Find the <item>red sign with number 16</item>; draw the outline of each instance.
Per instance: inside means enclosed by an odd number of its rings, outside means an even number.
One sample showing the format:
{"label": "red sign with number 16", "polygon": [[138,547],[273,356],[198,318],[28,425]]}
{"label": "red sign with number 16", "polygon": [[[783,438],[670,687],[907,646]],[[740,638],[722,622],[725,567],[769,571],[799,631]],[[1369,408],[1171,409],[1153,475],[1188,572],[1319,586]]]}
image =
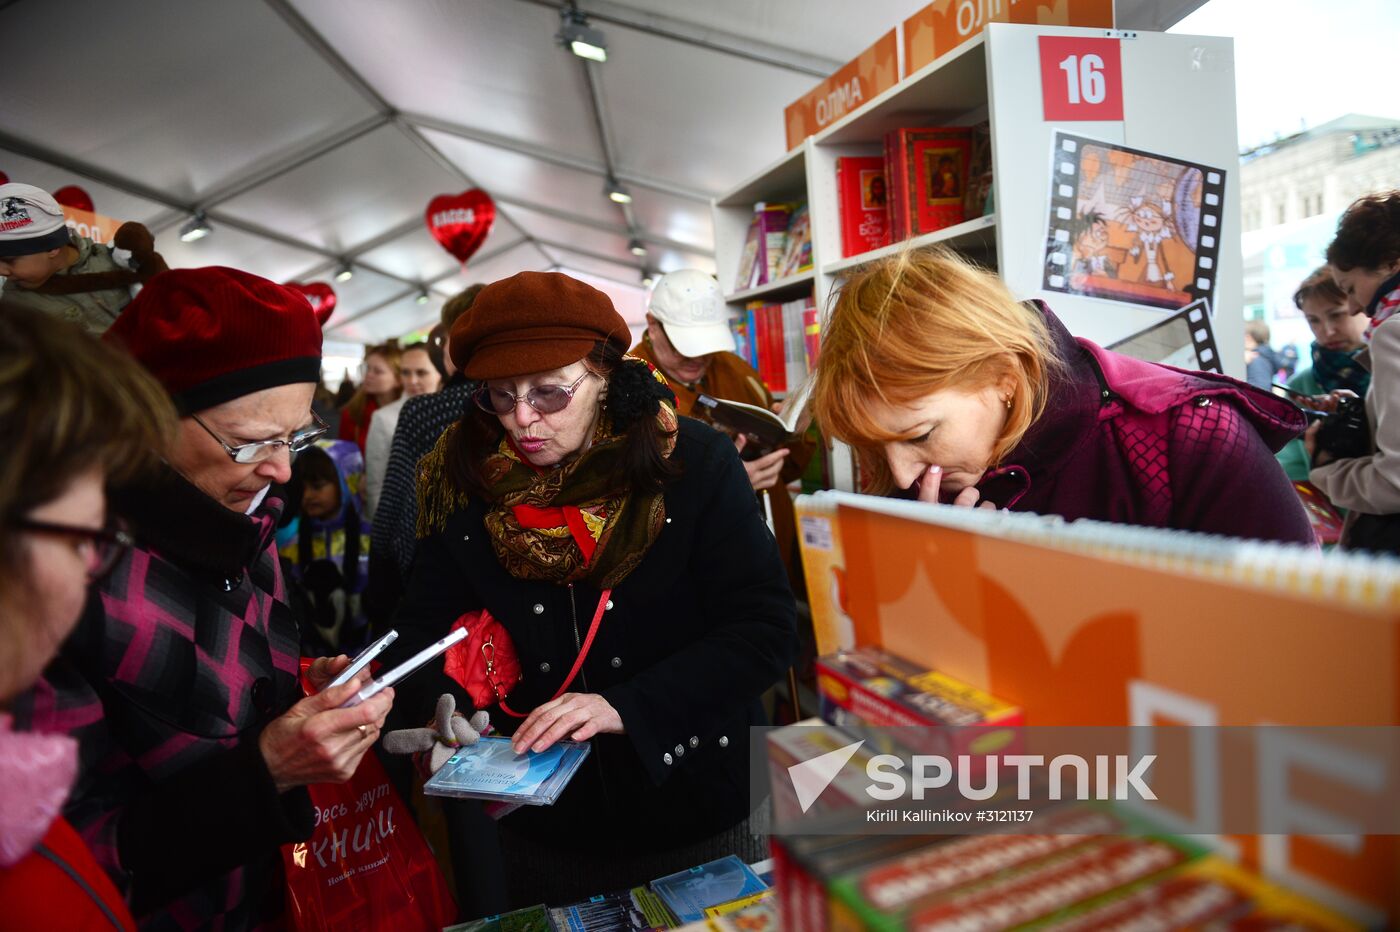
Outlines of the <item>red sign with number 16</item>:
{"label": "red sign with number 16", "polygon": [[1040,36],[1039,41],[1044,117],[1046,121],[1118,121],[1123,119],[1122,73],[1120,39],[1070,36]]}

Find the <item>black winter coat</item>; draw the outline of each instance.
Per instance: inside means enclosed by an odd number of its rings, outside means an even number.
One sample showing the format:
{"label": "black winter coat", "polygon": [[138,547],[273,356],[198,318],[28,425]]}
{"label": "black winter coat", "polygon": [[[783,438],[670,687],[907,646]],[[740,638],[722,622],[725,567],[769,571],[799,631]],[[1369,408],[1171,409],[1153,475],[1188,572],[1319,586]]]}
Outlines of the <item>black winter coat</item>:
{"label": "black winter coat", "polygon": [[[676,453],[685,472],[665,492],[666,525],[642,562],[613,592],[591,651],[570,691],[601,693],[619,713],[627,734],[597,736],[589,759],[554,807],[524,808],[507,817],[514,827],[562,849],[666,850],[715,834],[741,821],[749,812],[748,767],[749,726],[766,723],[758,697],[781,677],[797,653],[795,604],[779,554],[732,442],[698,421],[681,417]],[[551,698],[572,667],[599,600],[599,591],[586,585],[557,585],[513,578],[498,563],[483,523],[484,504],[476,501],[449,517],[445,531],[422,541],[395,626],[401,635],[386,663],[392,663],[443,636],[461,614],[484,606],[507,628],[519,655],[525,676],[510,695],[510,705],[522,714]],[[462,710],[471,703],[438,663],[400,685],[395,712],[426,721],[438,693],[453,692]],[[508,735],[521,722],[493,707],[492,724]]]}

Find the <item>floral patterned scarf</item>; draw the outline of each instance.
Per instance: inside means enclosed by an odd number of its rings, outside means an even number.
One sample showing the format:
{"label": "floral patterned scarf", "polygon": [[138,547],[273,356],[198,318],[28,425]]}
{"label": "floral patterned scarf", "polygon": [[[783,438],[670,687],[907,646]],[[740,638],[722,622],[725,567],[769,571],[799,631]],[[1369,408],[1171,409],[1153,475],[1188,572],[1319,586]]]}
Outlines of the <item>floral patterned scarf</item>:
{"label": "floral patterned scarf", "polygon": [[[664,525],[664,502],[661,492],[645,494],[617,486],[618,466],[624,451],[625,435],[613,433],[608,417],[600,417],[590,447],[575,460],[557,468],[539,469],[529,464],[505,437],[486,460],[484,472],[488,480],[492,505],[484,520],[498,558],[511,576],[560,584],[584,581],[600,589],[616,587],[640,562]],[[672,455],[678,423],[674,407],[663,402],[655,418],[666,438],[663,455]]]}

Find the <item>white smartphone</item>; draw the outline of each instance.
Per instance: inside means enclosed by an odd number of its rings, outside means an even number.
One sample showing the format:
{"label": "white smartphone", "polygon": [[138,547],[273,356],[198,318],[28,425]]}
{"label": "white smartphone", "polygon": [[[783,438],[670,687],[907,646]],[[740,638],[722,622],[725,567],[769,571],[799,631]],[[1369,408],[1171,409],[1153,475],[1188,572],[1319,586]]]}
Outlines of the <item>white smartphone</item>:
{"label": "white smartphone", "polygon": [[412,673],[419,668],[468,636],[469,630],[464,627],[455,630],[447,636],[433,643],[391,670],[373,679],[342,705],[342,708],[352,707],[368,699]]}
{"label": "white smartphone", "polygon": [[397,630],[391,630],[369,645],[356,656],[348,667],[327,684],[326,689],[332,688],[348,682],[356,676],[364,667],[381,654],[398,638]]}

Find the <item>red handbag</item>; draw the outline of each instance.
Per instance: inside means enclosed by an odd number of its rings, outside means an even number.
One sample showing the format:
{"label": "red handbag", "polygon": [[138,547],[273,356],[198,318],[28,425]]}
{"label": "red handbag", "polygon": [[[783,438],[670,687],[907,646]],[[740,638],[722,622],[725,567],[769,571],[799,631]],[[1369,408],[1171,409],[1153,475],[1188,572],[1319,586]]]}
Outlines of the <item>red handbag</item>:
{"label": "red handbag", "polygon": [[[511,717],[522,718],[527,716],[510,708],[506,701],[507,696],[524,675],[514,644],[504,626],[484,608],[463,614],[452,626],[451,630],[466,627],[470,632],[467,638],[447,651],[445,659],[445,673],[465,689],[476,709],[484,709],[496,704]],[[608,589],[601,593],[590,627],[570,672],[549,702],[566,692],[579,673],[592,645],[612,590]]]}

